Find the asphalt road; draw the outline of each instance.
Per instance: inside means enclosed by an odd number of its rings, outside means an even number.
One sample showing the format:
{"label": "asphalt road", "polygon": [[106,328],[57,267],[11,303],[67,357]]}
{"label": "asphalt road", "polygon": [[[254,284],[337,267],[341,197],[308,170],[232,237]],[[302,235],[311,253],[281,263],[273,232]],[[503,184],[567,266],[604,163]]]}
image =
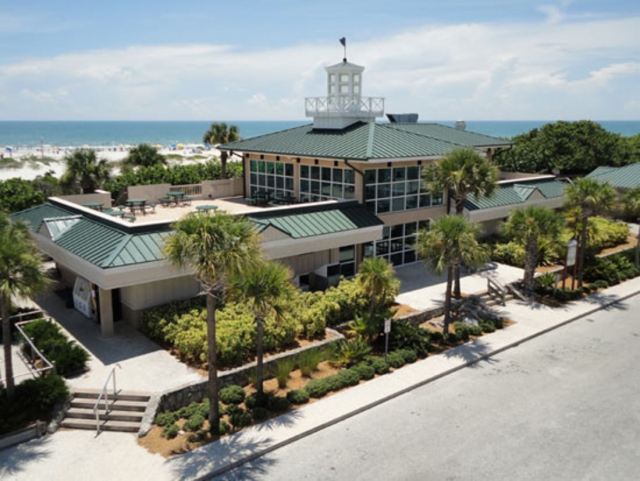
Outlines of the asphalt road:
{"label": "asphalt road", "polygon": [[440,480],[579,480],[583,479],[636,480],[640,478],[640,295],[626,301],[624,310],[619,305],[582,319],[464,370],[417,389],[412,392],[273,452],[224,475],[220,479],[405,480],[429,479]]}

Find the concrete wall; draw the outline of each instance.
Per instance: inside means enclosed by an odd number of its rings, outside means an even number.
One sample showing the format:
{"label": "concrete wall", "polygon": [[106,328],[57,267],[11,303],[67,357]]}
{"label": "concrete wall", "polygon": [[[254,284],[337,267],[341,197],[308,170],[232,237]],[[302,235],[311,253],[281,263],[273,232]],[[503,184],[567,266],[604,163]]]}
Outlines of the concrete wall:
{"label": "concrete wall", "polygon": [[101,191],[96,193],[88,194],[83,194],[63,196],[57,196],[56,198],[60,199],[79,205],[86,202],[98,202],[103,203],[104,207],[107,208],[112,207],[111,194],[107,192]]}
{"label": "concrete wall", "polygon": [[177,300],[185,299],[195,297],[200,291],[200,286],[194,276],[186,276],[173,279],[163,280],[130,286],[121,288],[120,292],[121,300],[123,305],[134,311],[142,310],[171,302]]}
{"label": "concrete wall", "polygon": [[202,199],[213,199],[238,196],[243,194],[242,182],[242,178],[233,178],[235,179],[217,180],[210,180],[202,182]]}
{"label": "concrete wall", "polygon": [[149,185],[129,186],[127,190],[128,192],[128,198],[137,198],[146,199],[150,202],[157,202],[158,199],[166,196],[166,193],[171,190],[171,184],[152,184],[154,185]]}

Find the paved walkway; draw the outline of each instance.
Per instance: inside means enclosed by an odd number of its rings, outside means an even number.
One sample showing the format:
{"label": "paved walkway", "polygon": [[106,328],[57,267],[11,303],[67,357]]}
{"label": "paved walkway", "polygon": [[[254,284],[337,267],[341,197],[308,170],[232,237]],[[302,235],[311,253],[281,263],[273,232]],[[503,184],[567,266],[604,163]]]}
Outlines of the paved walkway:
{"label": "paved walkway", "polygon": [[91,432],[65,431],[0,452],[0,479],[93,479],[126,480],[137,477],[160,480],[169,479],[197,479],[226,471],[238,464],[257,457],[418,387],[567,323],[601,309],[610,310],[613,317],[618,309],[626,309],[625,299],[640,292],[640,278],[613,287],[583,300],[555,309],[540,305],[514,301],[508,303],[502,314],[516,321],[512,326],[396,371],[312,404],[183,455],[165,460],[157,455],[153,455],[137,445],[134,436],[126,434],[104,433],[97,437]]}

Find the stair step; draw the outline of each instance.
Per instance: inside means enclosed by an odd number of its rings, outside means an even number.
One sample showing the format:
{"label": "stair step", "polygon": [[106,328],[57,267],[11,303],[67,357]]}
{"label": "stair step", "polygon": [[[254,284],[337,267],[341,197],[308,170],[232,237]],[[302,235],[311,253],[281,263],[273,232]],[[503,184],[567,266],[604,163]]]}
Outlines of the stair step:
{"label": "stair step", "polygon": [[[120,421],[108,420],[100,423],[100,431],[137,432],[140,428],[140,423],[125,421]],[[67,418],[62,421],[61,426],[66,428],[77,429],[96,430],[96,424],[95,419],[71,419]]]}
{"label": "stair step", "polygon": [[[122,411],[144,412],[146,410],[147,402],[133,401],[122,400],[119,398],[116,400],[109,399],[108,403],[109,409],[113,410]],[[86,398],[73,398],[69,405],[73,408],[93,409],[96,399]],[[104,401],[101,399],[99,408],[104,411]]]}
{"label": "stair step", "polygon": [[[102,420],[125,421],[135,422],[140,423],[143,417],[143,412],[138,413],[127,411],[111,411],[107,414],[102,411],[98,411],[98,417]],[[95,421],[95,416],[92,409],[85,409],[72,407],[66,411],[66,419],[91,419]]]}
{"label": "stair step", "polygon": [[[142,392],[128,391],[119,391],[117,395],[119,400],[130,401],[148,402],[150,399],[150,394]],[[82,389],[84,390],[74,391],[73,395],[77,398],[97,399],[102,391],[95,389]],[[113,397],[111,393],[109,393],[109,397]]]}

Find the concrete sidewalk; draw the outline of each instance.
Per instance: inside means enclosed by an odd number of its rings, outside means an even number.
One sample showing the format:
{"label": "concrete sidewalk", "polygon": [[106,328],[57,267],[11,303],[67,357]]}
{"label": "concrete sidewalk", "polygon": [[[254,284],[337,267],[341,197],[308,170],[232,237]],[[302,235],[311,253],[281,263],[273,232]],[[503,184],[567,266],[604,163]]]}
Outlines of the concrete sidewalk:
{"label": "concrete sidewalk", "polygon": [[93,479],[131,479],[135,473],[154,479],[195,479],[211,477],[276,449],[446,375],[471,365],[482,367],[477,362],[600,309],[609,309],[614,317],[616,310],[625,309],[625,299],[640,292],[640,277],[560,308],[551,308],[541,305],[512,301],[502,310],[502,315],[516,321],[514,325],[440,354],[431,357],[334,395],[188,453],[165,460],[157,455],[153,455],[137,445],[134,437],[126,434],[104,433],[97,437],[91,432],[62,431],[48,437],[5,450],[0,452],[0,478],[19,479],[85,479],[89,476]]}

